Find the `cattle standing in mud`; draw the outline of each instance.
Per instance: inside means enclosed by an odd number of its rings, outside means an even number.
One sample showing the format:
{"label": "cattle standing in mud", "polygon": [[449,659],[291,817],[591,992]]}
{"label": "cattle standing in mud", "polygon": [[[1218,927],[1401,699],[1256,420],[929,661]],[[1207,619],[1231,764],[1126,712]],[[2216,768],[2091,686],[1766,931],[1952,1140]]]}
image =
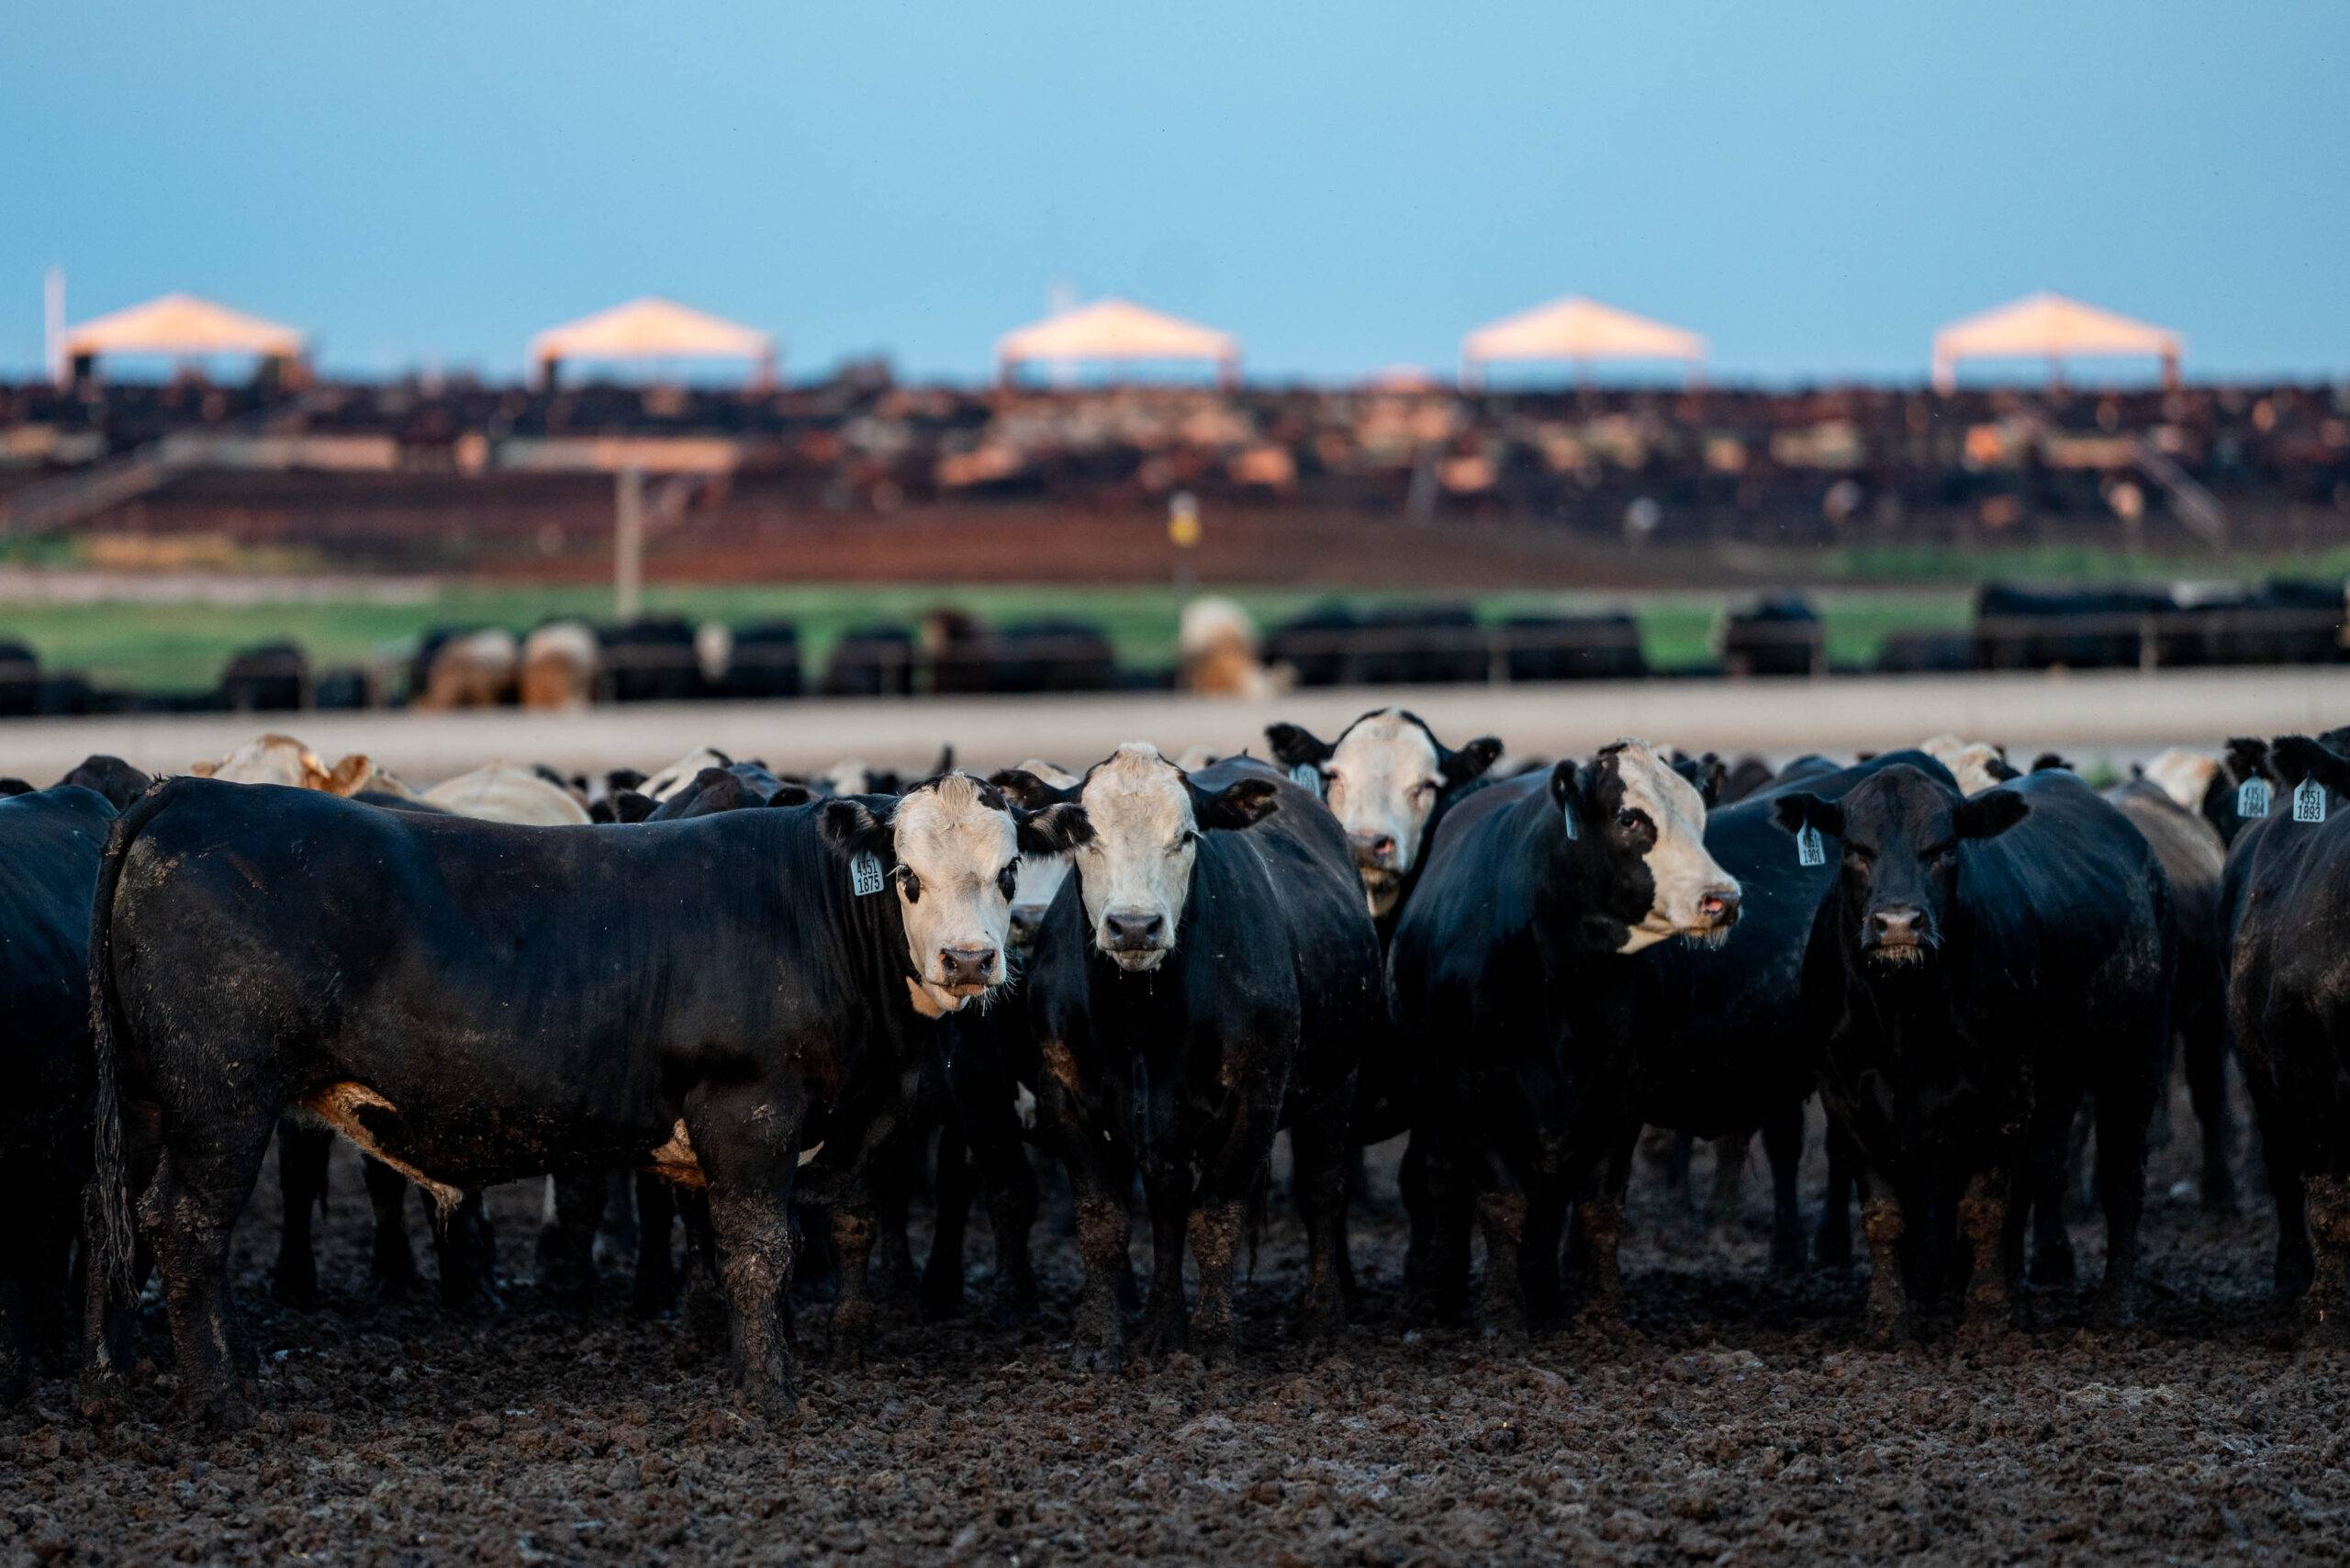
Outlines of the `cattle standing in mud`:
{"label": "cattle standing in mud", "polygon": [[2227,992],[2231,1033],[2253,1099],[2277,1213],[2276,1284],[2283,1298],[2306,1292],[2306,1320],[2337,1342],[2350,1341],[2350,759],[2318,741],[2298,736],[2278,739],[2267,754],[2284,786],[2266,818],[2252,822],[2231,849],[2222,894],[2230,966]]}
{"label": "cattle standing in mud", "polygon": [[1628,1100],[1633,1027],[1622,995],[1632,976],[1622,958],[1678,935],[1720,940],[1739,920],[1740,887],[1705,849],[1703,798],[1644,743],[1624,739],[1581,766],[1569,762],[1476,790],[1454,808],[1433,845],[1420,884],[1397,932],[1389,965],[1403,1048],[1443,1065],[1415,1123],[1414,1146],[1424,1149],[1434,1238],[1415,1294],[1448,1316],[1464,1304],[1472,1206],[1481,1198],[1487,1248],[1488,1323],[1498,1328],[1521,1292],[1528,1316],[1547,1317],[1557,1303],[1559,1242],[1571,1202],[1595,1271],[1595,1306],[1613,1308],[1622,1196],[1639,1126]]}
{"label": "cattle standing in mud", "polygon": [[[1237,1346],[1231,1301],[1233,1263],[1249,1204],[1266,1178],[1277,1127],[1289,1125],[1311,1260],[1302,1325],[1309,1335],[1333,1331],[1345,1315],[1337,1271],[1348,1153],[1348,1114],[1359,1051],[1383,1012],[1377,945],[1343,832],[1314,798],[1261,763],[1237,758],[1188,776],[1147,745],[1125,745],[1067,792],[1017,772],[998,776],[1015,799],[1081,809],[1087,826],[1041,935],[1026,980],[1044,1070],[1040,1111],[1075,1188],[1085,1281],[1073,1342],[1080,1363],[1116,1366],[1126,1341],[1117,1287],[1125,1275],[1128,1189],[1139,1166],[1153,1228],[1155,1270],[1139,1334],[1149,1353],[1191,1347],[1210,1361],[1228,1360]],[[1198,1306],[1186,1322],[1181,1269],[1187,1233],[1201,1280]]]}
{"label": "cattle standing in mud", "polygon": [[709,1190],[733,1320],[734,1384],[744,1399],[793,1404],[783,1314],[793,1259],[788,1209],[796,1187],[822,1192],[843,1261],[834,1348],[855,1352],[870,1319],[860,1285],[873,1228],[857,1185],[871,1137],[886,1126],[920,1020],[947,1015],[1001,982],[1011,888],[1021,847],[1057,852],[1075,812],[1015,812],[978,779],[950,775],[898,800],[844,800],[632,829],[530,828],[375,810],[308,793],[173,780],[120,818],[100,874],[90,943],[98,1095],[88,1376],[98,1385],[125,1363],[119,1311],[138,1232],[153,1243],[185,1399],[206,1414],[232,1418],[241,1408],[226,1301],[229,1238],[282,1111],[300,1106],[450,1202],[460,1190],[590,1163],[630,1164]]}
{"label": "cattle standing in mud", "polygon": [[68,1261],[91,1151],[87,1088],[80,1080],[89,1033],[86,950],[89,905],[114,809],[89,789],[62,785],[0,799],[0,1016],[6,1019],[0,1096],[0,1406],[19,1398],[29,1383],[36,1353],[50,1354],[72,1338]]}
{"label": "cattle standing in mud", "polygon": [[2106,1318],[2126,1316],[2143,1204],[2147,1123],[2167,1058],[2168,978],[2175,953],[2166,882],[2144,840],[2122,815],[2068,771],[2040,772],[1970,797],[1917,767],[1893,766],[1832,801],[1807,791],[1779,796],[1774,809],[1800,850],[1841,857],[1841,872],[1817,911],[1803,970],[1803,1003],[1821,1039],[1821,1095],[1863,1164],[1863,1220],[1871,1255],[1870,1326],[1884,1339],[1906,1336],[1913,1291],[1902,1270],[1952,1256],[1962,1239],[1972,1253],[1965,1303],[1971,1327],[1996,1331],[2002,1311],[2021,1317],[2023,1230],[2031,1200],[2058,1181],[2083,1095],[2095,1096],[2098,1189],[2107,1221],[2108,1261],[2097,1305]]}

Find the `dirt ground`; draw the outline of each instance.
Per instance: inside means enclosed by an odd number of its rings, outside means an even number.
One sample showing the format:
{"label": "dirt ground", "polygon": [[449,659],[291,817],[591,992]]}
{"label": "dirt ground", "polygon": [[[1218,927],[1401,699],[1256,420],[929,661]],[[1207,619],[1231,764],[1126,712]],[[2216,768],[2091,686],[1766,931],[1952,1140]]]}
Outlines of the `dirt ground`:
{"label": "dirt ground", "polygon": [[[1285,1339],[1303,1254],[1297,1226],[1277,1212],[1243,1304],[1243,1370],[1208,1374],[1186,1356],[1102,1381],[1062,1368],[1076,1260],[1048,1212],[1038,1238],[1046,1300],[1036,1322],[1002,1325],[985,1316],[990,1238],[975,1218],[969,1257],[975,1316],[946,1327],[891,1313],[866,1371],[811,1365],[797,1421],[736,1415],[722,1364],[683,1322],[632,1323],[617,1266],[589,1312],[566,1315],[529,1283],[541,1197],[532,1186],[493,1193],[507,1308],[489,1320],[450,1316],[432,1297],[383,1304],[366,1286],[366,1212],[354,1153],[339,1150],[317,1311],[283,1311],[266,1294],[278,1206],[273,1169],[237,1234],[236,1276],[263,1364],[257,1429],[218,1438],[184,1428],[152,1376],[118,1425],[94,1430],[74,1417],[70,1381],[51,1378],[0,1422],[0,1561],[447,1562],[1735,1562],[1834,1560],[2335,1562],[2350,1546],[2350,1354],[2297,1349],[2265,1295],[2272,1226],[2257,1195],[2243,1218],[2206,1219],[2187,1186],[2191,1137],[2157,1154],[2138,1325],[2093,1333],[2072,1294],[2042,1293],[2038,1329],[1976,1345],[1941,1322],[1897,1353],[1863,1349],[1855,1334],[1864,1273],[1768,1280],[1759,1153],[1741,1225],[1711,1238],[1642,1170],[1627,1249],[1628,1322],[1617,1330],[1488,1338],[1472,1330],[1406,1332],[1393,1317],[1402,1226],[1391,1206],[1371,1205],[1356,1225],[1370,1298],[1336,1353],[1315,1361]],[[2074,1226],[2087,1274],[2102,1260],[2097,1226]],[[822,1349],[821,1314],[805,1313],[803,1348]],[[151,1299],[145,1343],[162,1340]]]}

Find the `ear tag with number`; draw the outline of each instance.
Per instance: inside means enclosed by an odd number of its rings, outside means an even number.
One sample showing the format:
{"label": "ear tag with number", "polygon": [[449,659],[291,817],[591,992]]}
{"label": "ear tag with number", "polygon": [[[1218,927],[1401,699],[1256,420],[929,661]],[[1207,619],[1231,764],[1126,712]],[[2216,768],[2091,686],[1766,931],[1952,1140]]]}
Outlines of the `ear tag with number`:
{"label": "ear tag with number", "polygon": [[1821,834],[1816,825],[1806,822],[1796,834],[1799,866],[1807,868],[1822,866],[1827,861]]}
{"label": "ear tag with number", "polygon": [[2246,779],[2240,787],[2236,802],[2236,811],[2239,817],[2249,820],[2267,817],[2270,808],[2270,790],[2266,779],[2255,777]]}
{"label": "ear tag with number", "polygon": [[870,851],[861,851],[852,857],[850,862],[853,892],[858,897],[873,895],[881,891],[885,881],[882,867],[878,856]]}
{"label": "ear tag with number", "polygon": [[1314,794],[1317,799],[1322,797],[1323,779],[1321,770],[1317,766],[1308,763],[1302,763],[1292,767],[1289,775],[1291,781],[1299,788]]}
{"label": "ear tag with number", "polygon": [[2304,780],[2295,790],[2293,796],[2293,821],[2304,823],[2321,823],[2325,821],[2327,806],[2324,788],[2315,778]]}
{"label": "ear tag with number", "polygon": [[1565,837],[1570,841],[1579,840],[1580,829],[1573,801],[1570,800],[1562,805],[1561,817]]}

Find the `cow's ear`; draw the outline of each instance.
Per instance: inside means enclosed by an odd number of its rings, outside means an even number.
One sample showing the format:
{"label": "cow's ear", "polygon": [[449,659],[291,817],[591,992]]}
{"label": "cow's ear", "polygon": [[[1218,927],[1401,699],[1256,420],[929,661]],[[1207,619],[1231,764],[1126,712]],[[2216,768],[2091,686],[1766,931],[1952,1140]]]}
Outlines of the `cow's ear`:
{"label": "cow's ear", "polygon": [[2291,735],[2276,738],[2269,749],[2269,758],[2286,784],[2292,787],[2311,778],[2335,792],[2350,793],[2350,760],[2332,751],[2319,741],[2306,736]]}
{"label": "cow's ear", "polygon": [[2029,813],[2030,804],[2023,795],[2008,789],[1992,789],[1963,801],[1953,813],[1953,826],[1957,836],[1963,839],[1986,839],[1998,835],[2020,822]]}
{"label": "cow's ear", "polygon": [[1773,803],[1774,820],[1786,832],[1796,834],[1808,825],[1826,837],[1841,837],[1845,823],[1841,805],[1813,793],[1799,791],[1778,797]]}
{"label": "cow's ear", "polygon": [[1211,795],[1192,788],[1194,820],[1203,830],[1233,830],[1249,828],[1277,809],[1279,790],[1273,780],[1259,778],[1240,778]]}
{"label": "cow's ear", "polygon": [[796,807],[807,805],[813,797],[810,790],[799,783],[787,783],[782,785],[772,794],[767,802],[770,807]]}
{"label": "cow's ear", "polygon": [[638,789],[646,781],[649,776],[637,769],[624,767],[611,770],[606,775],[606,786],[609,792]]}
{"label": "cow's ear", "polygon": [[34,788],[29,782],[20,778],[0,778],[0,797],[21,795],[34,792]]}
{"label": "cow's ear", "polygon": [[1280,721],[1268,726],[1264,733],[1274,756],[1285,768],[1304,766],[1321,767],[1333,754],[1334,748],[1298,725]]}
{"label": "cow's ear", "polygon": [[1984,762],[1984,771],[1996,781],[2005,783],[2023,775],[2008,761],[2004,754],[1994,748],[1993,755]]}
{"label": "cow's ear", "polygon": [[1082,805],[1073,801],[1059,801],[1034,811],[1014,806],[1013,812],[1019,850],[1024,854],[1042,857],[1066,854],[1092,839],[1093,832],[1088,813]]}
{"label": "cow's ear", "polygon": [[1449,785],[1457,787],[1483,776],[1499,757],[1503,749],[1502,743],[1494,736],[1483,736],[1469,742],[1460,748],[1445,755],[1440,761],[1439,769]]}
{"label": "cow's ear", "polygon": [[890,817],[878,813],[868,802],[871,797],[840,797],[828,801],[819,814],[819,827],[825,837],[846,855],[868,852],[894,860],[894,826]]}
{"label": "cow's ear", "polygon": [[205,760],[192,763],[187,772],[190,776],[207,778],[214,776],[219,765],[217,761]]}
{"label": "cow's ear", "polygon": [[1081,792],[1081,785],[1059,790],[1032,773],[1021,768],[1007,768],[991,775],[987,781],[1000,790],[1017,807],[1035,811],[1058,803],[1076,801]]}
{"label": "cow's ear", "polygon": [[1562,811],[1575,812],[1579,820],[1586,809],[1590,779],[1572,759],[1561,759],[1550,770],[1550,793],[1555,806]]}
{"label": "cow's ear", "polygon": [[2233,781],[2240,784],[2255,778],[2273,778],[2269,764],[2269,746],[2266,741],[2255,737],[2237,737],[2229,739],[2225,753],[2225,762],[2228,773]]}
{"label": "cow's ear", "polygon": [[607,797],[612,820],[621,823],[643,823],[657,809],[659,802],[632,789],[623,789]]}
{"label": "cow's ear", "polygon": [[1728,770],[1716,753],[1709,751],[1697,757],[1681,756],[1673,762],[1673,768],[1696,790],[1703,803],[1709,811],[1718,802]]}
{"label": "cow's ear", "polygon": [[2049,771],[2077,771],[2070,761],[2055,752],[2043,752],[2036,756],[2031,764],[2030,771],[2035,773]]}
{"label": "cow's ear", "polygon": [[[346,797],[360,791],[365,785],[374,769],[371,758],[364,754],[350,754],[340,759],[333,768],[326,773],[324,783],[320,786],[326,792]],[[305,761],[306,769],[310,764],[311,760],[306,753]]]}
{"label": "cow's ear", "polygon": [[605,824],[617,823],[620,820],[611,797],[608,796],[590,803],[587,808],[591,823]]}

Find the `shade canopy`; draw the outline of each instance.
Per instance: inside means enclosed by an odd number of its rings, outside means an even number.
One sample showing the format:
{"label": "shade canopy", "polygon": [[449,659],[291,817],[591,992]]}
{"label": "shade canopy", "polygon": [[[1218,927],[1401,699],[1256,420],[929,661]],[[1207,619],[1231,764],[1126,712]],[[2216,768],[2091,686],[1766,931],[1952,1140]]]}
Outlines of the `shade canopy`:
{"label": "shade canopy", "polygon": [[190,358],[213,354],[253,355],[266,359],[300,360],[307,345],[304,334],[293,328],[271,322],[185,293],[174,293],[93,319],[67,330],[61,342],[62,356],[69,362],[110,355],[149,355]]}
{"label": "shade canopy", "polygon": [[1933,375],[1935,386],[1947,391],[1954,383],[1957,363],[1963,359],[2046,359],[2056,372],[2066,358],[2146,356],[2159,360],[2167,385],[2177,381],[2182,341],[2177,332],[2089,306],[2057,294],[2043,292],[1960,320],[1937,332],[1933,340]]}
{"label": "shade canopy", "polygon": [[1022,364],[1161,360],[1203,360],[1215,364],[1221,379],[1229,382],[1237,378],[1240,351],[1237,340],[1228,334],[1121,299],[1106,299],[1056,314],[1042,321],[1006,334],[997,343],[998,364],[1007,379]]}
{"label": "shade canopy", "polygon": [[1487,364],[1498,361],[1561,361],[1583,364],[1599,360],[1666,360],[1684,362],[1695,375],[1707,355],[1707,342],[1700,335],[1581,297],[1571,297],[1509,317],[1471,332],[1462,340],[1462,380],[1473,384]]}
{"label": "shade canopy", "polygon": [[743,359],[754,363],[755,378],[762,386],[774,378],[777,345],[771,334],[664,299],[648,296],[546,330],[532,339],[529,353],[535,374],[543,381],[552,379],[554,366],[566,360],[643,360]]}

